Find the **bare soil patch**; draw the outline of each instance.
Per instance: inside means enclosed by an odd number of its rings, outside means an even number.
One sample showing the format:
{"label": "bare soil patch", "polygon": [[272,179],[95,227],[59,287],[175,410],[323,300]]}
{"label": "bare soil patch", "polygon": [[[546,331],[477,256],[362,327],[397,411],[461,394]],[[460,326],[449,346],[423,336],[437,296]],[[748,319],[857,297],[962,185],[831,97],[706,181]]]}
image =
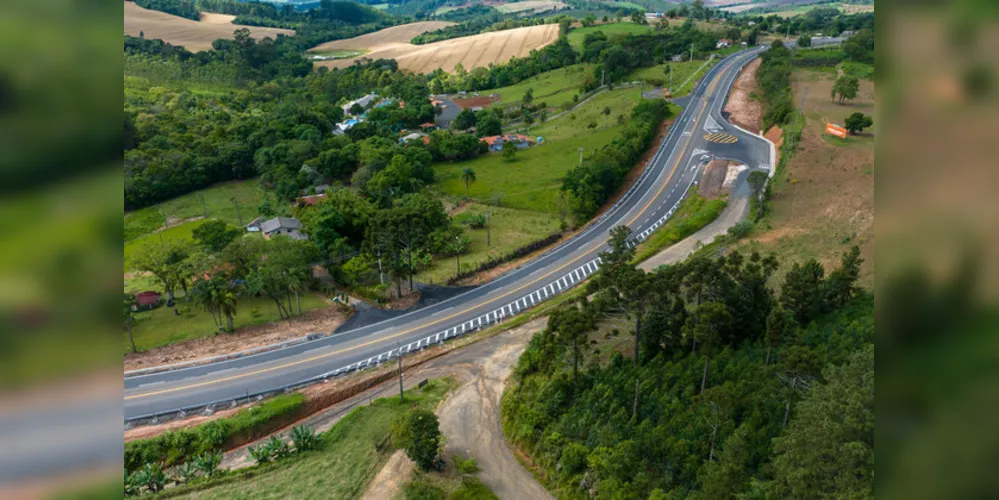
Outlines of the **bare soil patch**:
{"label": "bare soil patch", "polygon": [[372,480],[367,489],[361,497],[362,500],[379,500],[395,498],[409,480],[414,470],[415,464],[402,449],[395,451],[378,473]]}
{"label": "bare soil patch", "polygon": [[126,371],[216,356],[280,342],[314,333],[330,333],[342,324],[347,318],[346,314],[336,307],[305,312],[303,317],[239,329],[235,332],[166,345],[135,354],[127,354],[124,359],[124,367]]}
{"label": "bare soil patch", "polygon": [[762,117],[762,104],[750,96],[757,89],[757,71],[761,63],[761,59],[757,58],[742,70],[734,83],[733,87],[725,106],[724,111],[729,114],[729,120],[741,127],[753,133],[759,134]]}
{"label": "bare soil patch", "polygon": [[294,30],[236,25],[230,24],[234,17],[220,14],[203,14],[200,22],[140,7],[133,2],[124,2],[124,33],[133,36],[143,35],[146,39],[161,39],[174,45],[182,46],[191,51],[211,50],[213,41],[220,38],[231,39],[234,31],[243,28],[249,29],[253,38],[259,40],[265,37],[276,38],[278,34],[294,35]]}
{"label": "bare soil patch", "polygon": [[714,198],[720,196],[723,191],[723,185],[729,169],[729,161],[716,159],[708,163],[700,180],[698,190],[700,195],[709,198]]}
{"label": "bare soil patch", "polygon": [[[790,265],[814,257],[829,269],[836,267],[842,253],[854,245],[859,245],[864,262],[861,268],[860,285],[868,287],[873,284],[874,266],[874,138],[850,136],[844,141],[824,134],[825,123],[857,111],[868,113],[873,106],[873,83],[862,80],[860,94],[855,102],[841,105],[830,102],[829,91],[836,75],[797,70],[793,76],[796,103],[805,95],[805,113],[807,120],[797,151],[785,169],[775,178],[771,212],[764,228],[746,247],[776,252],[781,259],[781,266],[775,278],[779,282]],[[780,140],[780,136],[772,137],[768,131],[768,138]]]}
{"label": "bare soil patch", "polygon": [[465,109],[473,107],[487,107],[493,104],[494,101],[492,97],[484,96],[474,96],[476,97],[458,98],[453,98],[453,100],[460,108]]}
{"label": "bare soil patch", "polygon": [[[418,33],[437,29],[452,23],[424,22],[404,25],[349,39],[326,43],[310,50],[315,51],[338,49],[368,50],[363,57],[370,59],[396,59],[402,69],[423,73],[440,68],[451,73],[459,62],[468,69],[507,62],[510,58],[527,56],[531,50],[540,49],[558,39],[558,25],[540,25],[487,33],[421,45],[410,44],[409,40]],[[348,67],[360,58],[318,61],[316,64],[333,68]],[[489,49],[499,43],[506,50],[495,51]],[[488,58],[485,53],[492,54]]]}

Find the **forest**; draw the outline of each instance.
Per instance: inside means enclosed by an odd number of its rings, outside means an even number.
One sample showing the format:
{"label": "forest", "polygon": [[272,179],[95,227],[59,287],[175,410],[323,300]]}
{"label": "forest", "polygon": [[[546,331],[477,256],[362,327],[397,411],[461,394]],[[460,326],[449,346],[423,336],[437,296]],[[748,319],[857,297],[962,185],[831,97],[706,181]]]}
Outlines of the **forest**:
{"label": "forest", "polygon": [[[504,395],[502,411],[505,435],[528,455],[549,491],[561,498],[748,498],[873,498],[874,445],[873,298],[855,286],[861,260],[856,246],[844,253],[839,266],[828,274],[816,260],[795,264],[775,291],[767,286],[778,264],[775,258],[733,252],[716,256],[701,254],[647,274],[635,266],[627,227],[613,230],[610,250],[603,255],[603,266],[586,291],[592,300],[583,297],[561,306],[551,315],[546,330],[534,336],[515,369],[513,383]],[[632,325],[623,331],[600,329],[601,321],[621,317]],[[618,336],[629,337],[619,350],[612,348]]]}

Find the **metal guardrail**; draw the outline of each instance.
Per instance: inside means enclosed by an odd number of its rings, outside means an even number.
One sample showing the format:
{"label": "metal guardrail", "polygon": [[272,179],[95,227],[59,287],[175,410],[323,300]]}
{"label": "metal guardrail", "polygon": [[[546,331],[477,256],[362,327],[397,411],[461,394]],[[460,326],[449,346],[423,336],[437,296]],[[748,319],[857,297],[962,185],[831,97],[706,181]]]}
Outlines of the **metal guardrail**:
{"label": "metal guardrail", "polygon": [[[210,415],[217,409],[237,407],[240,403],[248,403],[291,391],[367,368],[376,367],[400,356],[451,340],[499,323],[568,290],[594,274],[599,269],[602,259],[598,256],[550,282],[541,288],[477,317],[405,345],[325,373],[279,387],[248,394],[241,398],[227,398],[171,410],[151,413],[124,419],[126,427],[155,423],[198,413]],[[694,182],[690,182],[680,198],[668,212],[647,228],[633,237],[628,244],[635,246],[645,240],[671,217],[688,194]],[[619,206],[635,192],[652,170],[648,168],[612,208],[596,221],[601,220],[616,211]],[[651,161],[653,164],[659,160],[676,129],[672,127]],[[693,108],[687,107],[681,114],[681,118]],[[554,251],[570,242],[565,242],[545,254]],[[713,73],[720,64],[711,68],[708,74]],[[587,231],[591,231],[599,224],[592,224]],[[703,85],[707,78],[694,89]]]}

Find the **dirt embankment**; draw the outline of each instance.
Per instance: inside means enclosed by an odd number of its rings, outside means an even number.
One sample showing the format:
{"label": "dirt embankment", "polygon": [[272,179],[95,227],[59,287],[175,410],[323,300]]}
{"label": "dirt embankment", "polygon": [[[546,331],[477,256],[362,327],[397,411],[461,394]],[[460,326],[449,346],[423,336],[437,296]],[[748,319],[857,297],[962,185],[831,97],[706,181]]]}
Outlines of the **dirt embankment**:
{"label": "dirt embankment", "polygon": [[763,111],[761,103],[751,97],[757,86],[757,72],[762,61],[758,58],[746,66],[740,73],[734,84],[728,100],[723,111],[729,115],[729,121],[753,133],[760,134]]}
{"label": "dirt embankment", "polygon": [[166,345],[141,352],[127,354],[124,359],[124,370],[127,371],[205,358],[244,350],[306,336],[311,333],[329,334],[347,320],[347,315],[336,307],[305,312],[302,319],[298,318],[238,329],[235,333],[223,334]]}

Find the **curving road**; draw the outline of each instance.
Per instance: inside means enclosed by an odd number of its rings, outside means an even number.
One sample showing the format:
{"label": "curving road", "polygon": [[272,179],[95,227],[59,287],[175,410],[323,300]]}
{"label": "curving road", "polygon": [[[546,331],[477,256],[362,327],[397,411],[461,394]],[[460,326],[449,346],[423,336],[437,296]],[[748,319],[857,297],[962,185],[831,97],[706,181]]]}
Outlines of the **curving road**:
{"label": "curving road", "polygon": [[685,106],[643,174],[618,203],[571,240],[527,264],[487,284],[437,304],[378,323],[303,344],[236,359],[152,374],[127,377],[124,381],[124,420],[137,422],[149,417],[212,404],[222,405],[260,393],[277,390],[318,377],[338,375],[348,369],[356,369],[420,347],[429,341],[437,342],[506,318],[578,283],[596,271],[611,228],[624,224],[630,226],[638,239],[644,239],[665,221],[701,174],[701,166],[714,157],[738,160],[755,169],[771,170],[772,144],[727,122],[721,112],[733,82],[743,66],[757,56],[762,49],[755,48],[728,56],[707,72],[686,101]]}

